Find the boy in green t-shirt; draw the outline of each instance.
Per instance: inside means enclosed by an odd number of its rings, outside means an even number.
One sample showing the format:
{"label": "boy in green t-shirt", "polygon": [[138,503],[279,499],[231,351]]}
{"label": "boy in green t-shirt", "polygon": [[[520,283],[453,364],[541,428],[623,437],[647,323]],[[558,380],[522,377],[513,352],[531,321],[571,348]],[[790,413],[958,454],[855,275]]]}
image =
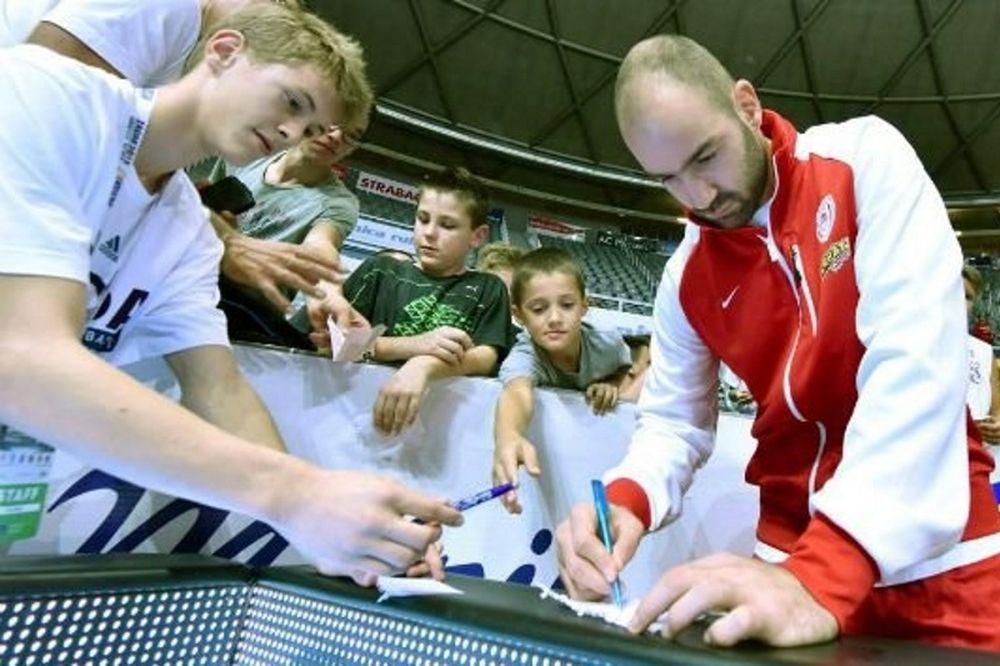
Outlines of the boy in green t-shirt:
{"label": "boy in green t-shirt", "polygon": [[359,266],[343,285],[343,300],[337,310],[352,307],[373,325],[384,324],[388,330],[378,338],[368,356],[369,360],[403,365],[382,387],[372,413],[375,426],[384,433],[395,435],[415,420],[423,396],[431,379],[452,376],[491,374],[509,346],[511,321],[507,291],[503,282],[493,274],[466,269],[469,254],[486,240],[489,231],[486,216],[488,209],[485,188],[465,168],[448,168],[425,181],[420,187],[414,229],[415,261],[406,263],[387,256],[374,256]]}

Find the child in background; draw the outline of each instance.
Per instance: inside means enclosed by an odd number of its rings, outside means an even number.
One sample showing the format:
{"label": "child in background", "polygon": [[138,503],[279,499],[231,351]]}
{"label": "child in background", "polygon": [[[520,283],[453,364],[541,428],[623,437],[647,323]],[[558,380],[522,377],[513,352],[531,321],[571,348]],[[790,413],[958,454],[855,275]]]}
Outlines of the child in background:
{"label": "child in background", "polygon": [[[968,346],[969,377],[967,391],[967,402],[972,418],[976,421],[985,443],[994,444],[1000,442],[1000,373],[990,344],[970,334],[967,339]],[[973,319],[973,307],[976,299],[984,284],[983,277],[977,269],[969,265],[964,265],[962,271],[967,317],[970,327]]]}
{"label": "child in background", "polygon": [[637,402],[651,361],[650,345],[651,337],[648,333],[639,335],[627,335],[623,337],[630,350],[632,363],[619,389],[619,400]]}
{"label": "child in background", "polygon": [[495,242],[484,246],[480,249],[477,255],[476,270],[494,274],[503,281],[509,292],[511,288],[514,268],[517,261],[524,256],[526,251],[522,248],[503,242]]}
{"label": "child in background", "polygon": [[[477,254],[476,269],[481,272],[491,273],[501,279],[505,285],[509,296],[513,277],[514,266],[526,253],[525,249],[503,242],[495,242],[483,246]],[[511,350],[516,342],[516,336],[522,332],[520,328],[513,320],[510,327],[510,338],[507,348]]]}
{"label": "child in background", "polygon": [[[540,472],[534,445],[524,437],[534,409],[534,386],[541,386],[585,390],[587,402],[597,414],[604,414],[618,403],[620,385],[632,363],[629,349],[618,332],[599,330],[582,321],[587,309],[584,280],[579,266],[569,253],[555,248],[541,248],[527,254],[516,263],[511,287],[512,311],[524,329],[498,373],[504,386],[497,404],[494,429],[493,481],[496,485],[517,481],[518,466],[523,465],[530,474],[538,476]],[[503,497],[504,506],[512,513],[520,513],[521,508],[514,490]]]}

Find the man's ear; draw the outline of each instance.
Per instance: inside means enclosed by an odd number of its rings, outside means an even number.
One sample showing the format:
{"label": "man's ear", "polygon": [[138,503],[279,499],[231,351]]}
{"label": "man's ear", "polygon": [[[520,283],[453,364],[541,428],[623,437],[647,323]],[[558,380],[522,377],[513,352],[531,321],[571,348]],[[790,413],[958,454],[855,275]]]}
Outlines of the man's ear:
{"label": "man's ear", "polygon": [[216,32],[206,41],[204,59],[214,71],[220,71],[229,67],[236,61],[238,55],[244,52],[246,40],[243,34],[235,30],[225,29]]}
{"label": "man's ear", "polygon": [[475,228],[472,233],[471,248],[478,248],[488,240],[490,228],[488,224],[482,224]]}
{"label": "man's ear", "polygon": [[753,85],[748,81],[744,79],[740,79],[735,84],[732,93],[732,97],[735,109],[740,118],[750,126],[753,130],[759,130],[762,122],[762,106]]}

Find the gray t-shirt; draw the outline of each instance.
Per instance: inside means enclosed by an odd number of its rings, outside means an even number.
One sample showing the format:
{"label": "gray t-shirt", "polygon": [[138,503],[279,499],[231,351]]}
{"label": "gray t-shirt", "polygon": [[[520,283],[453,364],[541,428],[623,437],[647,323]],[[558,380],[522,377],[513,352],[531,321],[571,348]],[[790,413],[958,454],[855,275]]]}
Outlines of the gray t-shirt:
{"label": "gray t-shirt", "polygon": [[584,321],[581,325],[581,353],[578,373],[567,373],[555,367],[546,352],[534,344],[526,330],[519,333],[515,344],[501,366],[499,373],[500,381],[505,384],[518,377],[529,377],[534,385],[568,389],[584,390],[591,383],[605,378],[631,366],[631,352],[619,332],[597,329]]}
{"label": "gray t-shirt", "polygon": [[302,186],[298,185],[277,187],[266,183],[264,177],[267,167],[279,158],[280,154],[258,160],[243,167],[236,167],[219,161],[212,170],[210,180],[214,182],[227,175],[234,175],[249,188],[256,202],[253,208],[238,216],[237,227],[241,233],[254,238],[287,242],[300,244],[318,220],[330,220],[339,226],[343,238],[347,237],[355,225],[359,212],[358,200],[335,175],[332,171],[328,180],[314,186]]}

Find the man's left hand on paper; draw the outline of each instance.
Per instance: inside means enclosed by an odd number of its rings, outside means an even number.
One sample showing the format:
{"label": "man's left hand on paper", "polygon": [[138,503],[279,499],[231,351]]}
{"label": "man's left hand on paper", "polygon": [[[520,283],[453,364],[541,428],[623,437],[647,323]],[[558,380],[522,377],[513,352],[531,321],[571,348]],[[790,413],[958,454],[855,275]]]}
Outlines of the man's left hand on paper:
{"label": "man's left hand on paper", "polygon": [[755,639],[773,646],[786,647],[819,643],[835,639],[839,630],[836,619],[813,598],[792,573],[778,566],[726,553],[712,555],[673,568],[666,572],[644,597],[629,626],[630,631],[641,632],[667,610],[663,633],[668,638],[676,635],[706,612],[724,612],[705,632],[704,640],[714,646],[731,646],[743,640]]}

